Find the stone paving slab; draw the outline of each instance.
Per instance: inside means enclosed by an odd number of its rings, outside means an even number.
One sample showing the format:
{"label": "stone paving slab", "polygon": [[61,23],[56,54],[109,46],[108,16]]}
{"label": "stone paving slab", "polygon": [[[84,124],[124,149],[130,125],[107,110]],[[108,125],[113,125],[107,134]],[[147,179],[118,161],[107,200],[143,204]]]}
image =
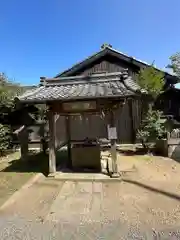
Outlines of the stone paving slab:
{"label": "stone paving slab", "polygon": [[57,172],[54,177],[56,179],[58,179],[64,181],[90,181],[88,180],[95,181],[99,181],[97,180],[101,181],[108,180],[111,178],[109,176],[104,174],[98,173],[71,173]]}

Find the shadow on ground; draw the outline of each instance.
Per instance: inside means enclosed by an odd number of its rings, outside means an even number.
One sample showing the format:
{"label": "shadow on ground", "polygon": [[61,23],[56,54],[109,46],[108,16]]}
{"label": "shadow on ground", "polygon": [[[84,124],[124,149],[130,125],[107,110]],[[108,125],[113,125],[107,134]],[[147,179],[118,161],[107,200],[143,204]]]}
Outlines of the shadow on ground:
{"label": "shadow on ground", "polygon": [[153,192],[161,194],[167,197],[172,198],[176,200],[180,201],[180,196],[176,194],[172,193],[159,189],[147,185],[134,180],[128,179],[123,179],[124,182],[136,185],[143,188]]}
{"label": "shadow on ground", "polygon": [[[129,149],[123,148],[121,148],[117,149],[117,152],[124,155],[128,156],[141,155],[147,154],[147,150],[142,147],[137,147],[135,148],[131,148],[133,149],[127,148]],[[153,149],[150,149],[150,152],[153,152]]]}
{"label": "shadow on ground", "polygon": [[155,146],[151,146],[147,149],[146,149],[141,146],[137,147],[136,145],[136,147],[122,148],[117,148],[117,152],[123,155],[128,156],[142,155],[146,155],[148,154],[156,156],[162,156],[162,154],[158,152]]}
{"label": "shadow on ground", "polygon": [[[41,152],[42,153],[31,153],[26,161],[19,159],[13,160],[11,161],[9,166],[2,170],[2,172],[31,172],[42,173],[46,176],[48,175],[49,165],[49,158],[48,154],[45,154]],[[57,151],[56,156],[56,162],[57,166],[63,165],[67,162],[68,156],[67,150],[60,150],[62,151]]]}

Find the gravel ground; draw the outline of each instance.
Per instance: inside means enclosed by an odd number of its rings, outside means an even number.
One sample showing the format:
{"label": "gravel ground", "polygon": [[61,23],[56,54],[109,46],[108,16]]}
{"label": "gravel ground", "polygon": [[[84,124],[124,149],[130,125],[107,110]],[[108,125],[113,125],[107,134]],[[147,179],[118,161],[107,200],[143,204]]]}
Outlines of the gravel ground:
{"label": "gravel ground", "polygon": [[28,220],[23,218],[17,217],[12,217],[0,218],[0,239],[3,240],[28,239],[38,240],[40,239],[46,240],[72,239],[83,239],[109,239],[118,240],[123,239],[127,240],[134,239],[141,239],[155,240],[159,239],[166,240],[173,239],[171,240],[180,239],[180,232],[176,229],[166,229],[158,232],[154,229],[139,229],[133,226],[127,226],[121,223],[121,221],[110,221],[104,224],[97,222],[79,224],[75,222],[71,223],[60,223],[56,224],[50,223],[41,223]]}

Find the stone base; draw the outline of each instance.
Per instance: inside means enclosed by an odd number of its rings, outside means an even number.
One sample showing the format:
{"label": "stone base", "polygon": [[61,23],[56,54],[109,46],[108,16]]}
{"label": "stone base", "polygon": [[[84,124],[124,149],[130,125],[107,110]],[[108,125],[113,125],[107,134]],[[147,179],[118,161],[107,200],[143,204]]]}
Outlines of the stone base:
{"label": "stone base", "polygon": [[48,177],[53,178],[55,178],[56,174],[56,172],[54,173],[50,173],[49,172]]}
{"label": "stone base", "polygon": [[113,173],[109,176],[112,178],[119,178],[120,176],[121,175],[117,172],[118,173]]}
{"label": "stone base", "polygon": [[107,182],[111,181],[116,180],[114,181],[119,181],[119,179],[117,178],[115,179],[111,178],[107,175],[100,173],[78,173],[72,172],[74,173],[69,173],[57,172],[55,178],[56,179],[64,181],[79,181],[100,182],[109,181]]}

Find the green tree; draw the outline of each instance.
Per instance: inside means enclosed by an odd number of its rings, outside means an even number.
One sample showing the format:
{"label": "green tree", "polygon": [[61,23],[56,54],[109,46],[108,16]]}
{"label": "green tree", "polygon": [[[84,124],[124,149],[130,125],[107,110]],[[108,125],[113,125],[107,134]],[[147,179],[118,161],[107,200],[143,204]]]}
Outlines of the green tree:
{"label": "green tree", "polygon": [[177,52],[177,53],[171,56],[170,59],[171,63],[166,67],[170,69],[171,69],[175,75],[179,78],[180,78],[180,52]]}
{"label": "green tree", "polygon": [[10,130],[9,126],[0,124],[0,156],[2,156],[6,150],[10,147],[11,137]]}
{"label": "green tree", "polygon": [[140,86],[140,87],[146,91],[149,97],[147,100],[148,101],[148,106],[147,113],[143,115],[144,119],[143,117],[142,123],[137,133],[137,137],[141,142],[143,146],[146,150],[150,150],[148,148],[148,143],[160,138],[164,136],[166,131],[164,125],[164,121],[163,117],[162,112],[153,109],[154,104],[157,98],[163,91],[165,83],[164,78],[164,74],[160,71],[154,68],[153,64],[152,66],[142,69],[136,77],[137,81],[137,82]]}
{"label": "green tree", "polygon": [[5,74],[1,73],[0,74],[0,154],[2,155],[6,149],[10,147],[11,141],[11,129],[8,123],[8,116],[14,109],[14,97],[20,94],[24,91],[23,87],[22,87],[18,84],[14,83],[8,79],[8,78]]}
{"label": "green tree", "polygon": [[161,139],[165,137],[167,132],[165,127],[166,119],[163,118],[163,114],[161,111],[153,110],[149,109],[151,110],[148,110],[147,114],[143,120],[140,128],[137,133],[137,137],[141,142],[144,148],[148,150],[148,146],[149,142],[153,142],[157,139]]}
{"label": "green tree", "polygon": [[156,69],[155,69],[153,65],[149,67],[147,67],[145,68],[140,70],[140,71],[136,76],[137,83],[138,83],[141,88],[145,90],[152,99],[153,101],[162,93],[165,82],[164,81],[164,74]]}
{"label": "green tree", "polygon": [[6,121],[6,117],[14,108],[14,97],[20,94],[24,91],[23,87],[20,86],[20,85],[13,82],[9,80],[7,76],[3,73],[0,73],[0,123],[4,123],[2,122]]}

